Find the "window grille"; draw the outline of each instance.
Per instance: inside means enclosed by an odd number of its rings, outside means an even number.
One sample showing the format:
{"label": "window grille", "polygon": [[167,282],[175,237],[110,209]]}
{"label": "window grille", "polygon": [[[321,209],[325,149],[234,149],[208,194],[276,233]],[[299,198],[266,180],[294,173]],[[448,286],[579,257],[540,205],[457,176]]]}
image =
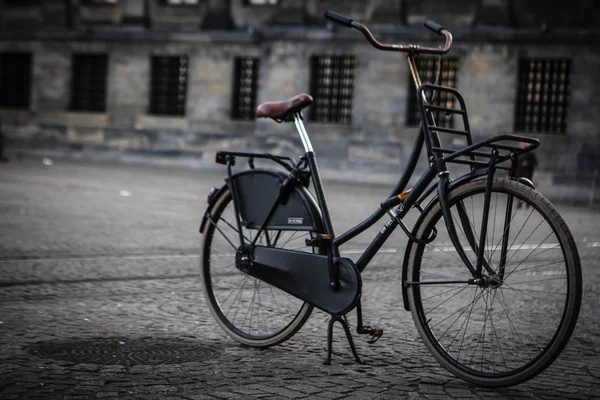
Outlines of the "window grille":
{"label": "window grille", "polygon": [[259,58],[236,58],[234,69],[234,85],[233,92],[232,119],[249,120],[255,119],[255,112],[258,82],[259,62]]}
{"label": "window grille", "polygon": [[568,107],[571,61],[567,59],[521,59],[519,63],[518,88],[515,121],[515,131],[555,133],[565,133],[567,126],[566,120]]}
{"label": "window grille", "polygon": [[[446,57],[441,60],[442,63],[438,85],[456,88],[457,80],[457,74],[459,66],[458,58]],[[416,64],[421,80],[422,84],[429,83],[434,84],[436,79],[438,68],[438,57],[420,57],[415,59]],[[420,121],[420,112],[417,105],[417,101],[416,87],[412,75],[408,74],[410,82],[409,87],[407,118],[407,126],[418,126]],[[448,93],[441,93],[437,92],[431,104],[450,108],[454,108],[454,96]],[[452,127],[453,123],[453,114],[447,114],[439,112],[434,112],[434,117],[437,125],[441,127]],[[426,91],[427,98],[431,103],[431,91]]]}
{"label": "window grille", "polygon": [[8,5],[11,6],[25,6],[23,7],[30,6],[35,6],[40,5],[41,1],[39,0],[4,0],[3,2]]}
{"label": "window grille", "polygon": [[188,68],[188,60],[187,56],[153,56],[151,66],[151,94],[150,113],[157,115],[174,115],[185,116],[187,84]]}
{"label": "window grille", "polygon": [[198,0],[162,0],[163,4],[170,5],[196,5],[198,4]]}
{"label": "window grille", "polygon": [[88,111],[103,112],[106,108],[106,94],[107,72],[108,56],[103,54],[73,54],[72,71],[71,94],[71,109],[75,111]]}
{"label": "window grille", "polygon": [[114,5],[118,4],[118,0],[84,0],[83,3],[83,4],[88,5]]}
{"label": "window grille", "polygon": [[310,109],[310,118],[315,121],[330,123],[350,124],[352,119],[352,105],[354,82],[356,60],[354,56],[313,56],[311,62],[312,66],[311,71],[311,91],[314,101]]}
{"label": "window grille", "polygon": [[25,109],[29,109],[30,105],[31,79],[32,65],[32,57],[30,53],[0,53],[0,107],[4,108]]}
{"label": "window grille", "polygon": [[276,5],[278,1],[279,0],[244,0],[243,4],[246,6],[251,5]]}

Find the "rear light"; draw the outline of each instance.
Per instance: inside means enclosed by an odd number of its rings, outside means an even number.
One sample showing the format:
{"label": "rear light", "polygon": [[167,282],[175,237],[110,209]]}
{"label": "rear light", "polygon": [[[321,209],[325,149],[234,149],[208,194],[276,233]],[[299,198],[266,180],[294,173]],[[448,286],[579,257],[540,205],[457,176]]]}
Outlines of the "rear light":
{"label": "rear light", "polygon": [[209,205],[214,196],[218,191],[219,190],[215,187],[214,187],[212,188],[211,188],[208,195],[207,196],[207,202]]}

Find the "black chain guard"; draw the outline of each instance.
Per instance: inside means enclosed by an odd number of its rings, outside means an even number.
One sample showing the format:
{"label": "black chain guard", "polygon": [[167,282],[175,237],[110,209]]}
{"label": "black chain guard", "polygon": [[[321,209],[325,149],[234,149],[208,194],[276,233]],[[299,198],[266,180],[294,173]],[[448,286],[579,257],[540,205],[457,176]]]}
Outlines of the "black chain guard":
{"label": "black chain guard", "polygon": [[338,269],[340,287],[334,291],[329,288],[328,256],[290,250],[259,246],[255,246],[253,250],[252,263],[243,269],[250,275],[260,280],[270,284],[324,311],[334,315],[344,315],[355,307],[360,297],[362,286],[362,282],[360,273],[352,261],[346,258],[334,258],[335,265]]}

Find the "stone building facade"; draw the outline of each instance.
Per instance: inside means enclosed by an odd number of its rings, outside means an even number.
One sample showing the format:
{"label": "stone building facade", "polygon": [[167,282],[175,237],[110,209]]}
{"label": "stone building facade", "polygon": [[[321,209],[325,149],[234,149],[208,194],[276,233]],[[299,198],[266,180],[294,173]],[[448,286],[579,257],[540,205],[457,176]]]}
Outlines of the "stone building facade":
{"label": "stone building facade", "polygon": [[[454,45],[441,77],[456,86],[466,98],[473,135],[477,138],[515,132],[538,137],[543,141],[538,153],[541,169],[557,176],[588,174],[600,167],[600,93],[600,15],[592,0],[565,1],[551,0],[363,0],[80,0],[16,1],[0,0],[0,117],[4,134],[10,143],[29,146],[151,153],[211,158],[216,149],[260,150],[298,155],[302,147],[292,125],[252,119],[247,110],[264,101],[286,99],[298,93],[327,89],[306,114],[313,145],[323,165],[335,168],[365,168],[376,171],[395,171],[406,162],[417,132],[411,106],[414,90],[403,54],[375,51],[358,32],[326,23],[322,15],[328,8],[367,24],[382,42],[438,45],[440,40],[421,25],[428,18],[446,26],[454,35]],[[330,76],[318,77],[319,69]]]}

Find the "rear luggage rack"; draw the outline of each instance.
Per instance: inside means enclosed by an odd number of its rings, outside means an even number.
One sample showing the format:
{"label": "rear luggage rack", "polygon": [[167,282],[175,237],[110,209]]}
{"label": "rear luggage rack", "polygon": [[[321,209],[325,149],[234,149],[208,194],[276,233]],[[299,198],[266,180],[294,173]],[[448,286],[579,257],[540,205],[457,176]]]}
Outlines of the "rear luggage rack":
{"label": "rear luggage rack", "polygon": [[[417,99],[422,118],[422,127],[424,131],[428,155],[434,159],[438,165],[448,163],[462,164],[469,165],[472,170],[489,168],[493,152],[497,152],[494,163],[496,169],[514,170],[517,156],[533,150],[539,146],[539,140],[517,135],[507,134],[495,136],[478,142],[474,144],[472,138],[465,102],[461,94],[453,88],[429,84],[424,84],[418,88]],[[452,108],[423,102],[426,91],[439,96],[444,92],[457,100],[459,108]],[[462,120],[462,129],[437,126],[434,115],[440,113],[456,115],[458,120]],[[447,148],[442,146],[440,139],[440,134],[460,136],[466,139],[467,147],[461,149]],[[511,164],[499,165],[510,160]],[[522,148],[521,143],[528,144]]]}

